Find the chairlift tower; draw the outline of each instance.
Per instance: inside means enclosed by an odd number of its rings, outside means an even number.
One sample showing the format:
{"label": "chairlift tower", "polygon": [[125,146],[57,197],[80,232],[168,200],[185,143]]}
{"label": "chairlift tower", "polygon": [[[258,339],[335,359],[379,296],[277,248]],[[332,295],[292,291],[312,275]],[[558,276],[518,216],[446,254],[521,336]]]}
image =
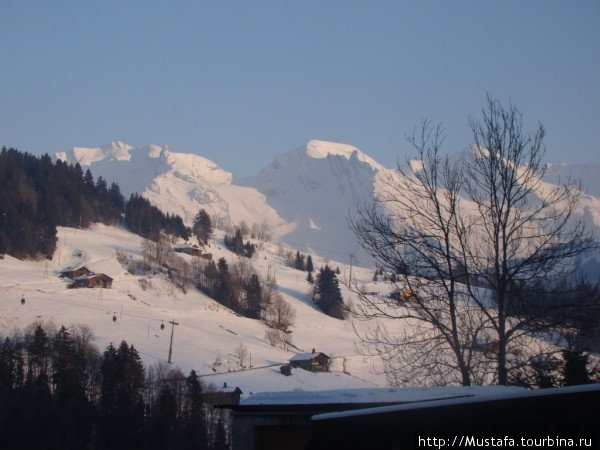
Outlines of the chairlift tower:
{"label": "chairlift tower", "polygon": [[174,327],[175,325],[179,325],[178,323],[173,320],[168,322],[172,325],[172,330],[170,339],[170,343],[168,359],[168,363],[171,364],[172,362],[172,347],[173,343]]}

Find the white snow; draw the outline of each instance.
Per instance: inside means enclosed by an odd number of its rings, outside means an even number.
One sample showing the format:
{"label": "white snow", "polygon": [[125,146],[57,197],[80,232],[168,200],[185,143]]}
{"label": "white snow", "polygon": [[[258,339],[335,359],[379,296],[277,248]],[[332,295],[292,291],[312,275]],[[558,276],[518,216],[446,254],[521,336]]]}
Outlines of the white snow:
{"label": "white snow", "polygon": [[439,386],[423,388],[375,388],[326,390],[315,392],[262,392],[243,399],[240,404],[245,405],[280,405],[303,404],[327,404],[350,403],[356,404],[391,403],[408,403],[462,397],[501,395],[527,391],[518,387],[490,386],[453,387],[447,386]]}
{"label": "white snow", "polygon": [[[186,294],[172,286],[162,275],[140,276],[128,274],[117,260],[117,253],[140,257],[141,238],[119,228],[98,224],[87,230],[59,227],[57,249],[52,261],[21,261],[6,255],[0,262],[0,336],[7,336],[36,322],[47,323],[52,327],[88,324],[95,334],[95,343],[102,352],[110,342],[118,345],[122,339],[135,346],[146,364],[165,363],[168,355],[171,326],[167,323],[174,319],[179,325],[174,328],[173,362],[186,373],[193,369],[208,382],[221,387],[225,381],[230,386],[239,386],[244,393],[279,390],[313,390],[383,386],[386,380],[371,372],[371,361],[357,354],[354,343],[356,339],[351,322],[334,319],[321,313],[309,298],[310,285],[305,280],[305,274],[285,266],[283,258],[277,256],[277,246],[269,243],[251,262],[263,279],[268,270],[275,274],[281,295],[297,310],[297,318],[290,337],[297,350],[271,346],[264,337],[269,328],[261,321],[240,317],[190,286]],[[281,374],[279,368],[298,352],[309,351],[314,348],[333,357],[332,372],[317,374],[294,368],[290,377]],[[57,277],[61,271],[83,265],[97,273],[104,273],[114,279],[112,289],[67,289],[67,279]],[[231,265],[241,259],[222,248],[223,232],[218,232],[206,249],[216,259],[224,256]],[[251,357],[240,368],[234,350],[241,342],[245,345]],[[355,267],[352,272],[368,280],[372,275],[371,270]],[[312,255],[316,268],[325,263],[316,255]],[[345,299],[350,300],[351,294],[344,289]],[[344,366],[352,375],[341,372]],[[27,301],[24,305],[19,304],[22,297]],[[151,287],[143,288],[140,280]],[[161,322],[166,325],[165,330],[160,329]],[[191,256],[181,255],[190,262]]]}
{"label": "white snow", "polygon": [[[600,390],[600,385],[596,384],[591,385],[573,386],[535,390],[528,390],[523,388],[498,386],[472,387],[474,391],[473,395],[461,396],[457,396],[453,398],[434,398],[424,403],[419,403],[425,400],[420,400],[406,404],[400,404],[347,411],[320,414],[313,416],[313,420],[325,420],[358,415],[376,414],[417,409],[431,408],[461,404],[476,403],[482,400],[502,400],[512,398],[535,397],[541,397],[559,395],[562,393],[591,392]],[[435,388],[424,388],[427,390],[431,390]]]}

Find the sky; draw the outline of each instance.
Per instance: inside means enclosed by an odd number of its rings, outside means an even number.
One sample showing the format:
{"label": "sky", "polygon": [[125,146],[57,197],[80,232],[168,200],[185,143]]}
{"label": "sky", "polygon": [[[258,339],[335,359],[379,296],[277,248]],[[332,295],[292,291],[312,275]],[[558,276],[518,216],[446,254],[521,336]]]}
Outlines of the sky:
{"label": "sky", "polygon": [[117,139],[135,146],[168,145],[172,150],[200,154],[239,176],[255,175],[278,154],[297,148],[314,138],[353,144],[389,168],[412,152],[404,137],[424,118],[443,123],[447,133],[446,152],[462,151],[471,144],[468,117],[479,118],[487,93],[505,103],[512,102],[522,110],[526,128],[533,130],[541,122],[546,128],[547,161],[558,163],[600,163],[600,3],[596,1],[399,1],[152,1],[46,1],[0,0],[0,144],[37,154],[68,150],[74,146],[100,146]]}

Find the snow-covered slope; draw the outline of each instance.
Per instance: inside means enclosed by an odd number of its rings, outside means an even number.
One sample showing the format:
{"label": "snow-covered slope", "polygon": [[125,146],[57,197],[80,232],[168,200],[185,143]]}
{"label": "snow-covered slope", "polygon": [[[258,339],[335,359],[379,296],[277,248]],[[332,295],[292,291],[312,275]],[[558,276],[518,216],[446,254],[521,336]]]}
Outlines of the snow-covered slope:
{"label": "snow-covered slope", "polygon": [[[280,293],[298,312],[291,339],[297,350],[271,346],[265,337],[266,325],[261,321],[240,317],[193,288],[184,293],[166,281],[162,275],[140,276],[129,274],[117,260],[117,253],[139,256],[141,238],[122,229],[97,224],[87,231],[59,227],[57,250],[52,261],[21,261],[5,255],[0,261],[0,336],[6,336],[37,321],[70,327],[75,324],[87,324],[93,329],[97,346],[102,350],[111,342],[118,345],[123,339],[136,347],[147,364],[167,361],[171,327],[168,322],[174,320],[179,324],[174,331],[173,362],[187,372],[192,369],[217,386],[239,386],[244,393],[285,390],[313,390],[383,386],[386,380],[370,373],[370,361],[357,354],[354,343],[356,338],[350,321],[341,321],[325,315],[318,310],[308,296],[310,286],[304,279],[305,273],[286,267],[275,246],[266,245],[251,262],[263,279],[268,271],[275,274]],[[316,374],[295,368],[290,378],[280,374],[278,366],[285,363],[298,351],[310,351],[314,348],[334,357],[332,373]],[[84,265],[93,271],[105,273],[114,279],[112,289],[67,289],[65,280],[58,277],[59,270]],[[225,257],[231,266],[239,257],[222,248],[222,233],[217,233],[216,239],[211,241],[209,250],[215,258]],[[251,358],[252,370],[240,371],[234,349],[241,343],[245,345]],[[370,280],[372,271],[355,267],[354,272],[359,279]],[[351,294],[343,287],[345,301],[351,301]],[[324,262],[315,256],[315,267],[321,266]],[[162,322],[166,325],[164,330],[159,329]],[[249,370],[250,361],[246,360],[245,364]],[[380,282],[380,289],[387,288]]]}

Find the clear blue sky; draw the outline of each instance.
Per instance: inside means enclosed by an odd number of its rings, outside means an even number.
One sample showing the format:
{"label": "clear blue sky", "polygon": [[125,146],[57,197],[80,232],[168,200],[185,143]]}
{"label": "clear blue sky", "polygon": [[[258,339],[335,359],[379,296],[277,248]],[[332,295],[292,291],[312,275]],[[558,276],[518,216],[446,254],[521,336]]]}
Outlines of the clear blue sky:
{"label": "clear blue sky", "polygon": [[403,137],[424,117],[443,122],[448,131],[447,151],[459,151],[469,146],[468,115],[478,115],[487,92],[507,102],[509,98],[523,110],[526,123],[533,128],[540,121],[547,127],[547,160],[554,162],[600,162],[600,1],[332,1],[90,1],[48,1],[0,0],[0,144],[36,153],[66,150],[73,146],[98,146],[117,139],[134,145],[167,144],[174,150],[199,153],[238,175],[254,175],[277,155],[317,137],[356,145],[388,167],[409,151]]}

